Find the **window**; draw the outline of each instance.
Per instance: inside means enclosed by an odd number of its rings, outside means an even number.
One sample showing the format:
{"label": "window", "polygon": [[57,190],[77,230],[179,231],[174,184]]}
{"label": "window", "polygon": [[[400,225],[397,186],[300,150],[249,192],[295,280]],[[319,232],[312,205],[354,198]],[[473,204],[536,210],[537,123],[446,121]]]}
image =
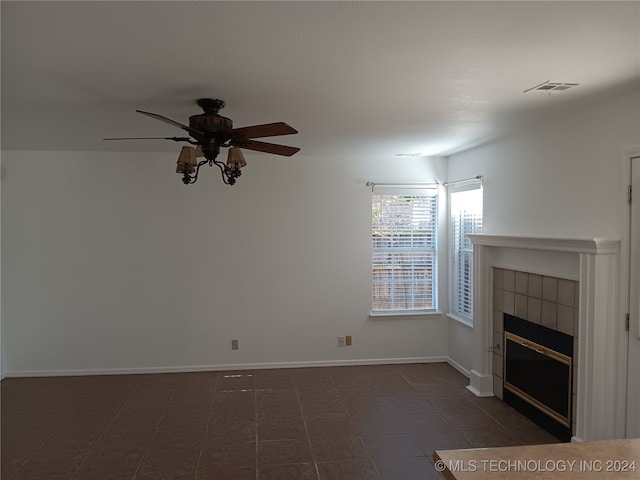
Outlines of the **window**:
{"label": "window", "polygon": [[437,309],[437,286],[436,282],[437,262],[437,232],[438,190],[427,190],[373,194],[372,199],[372,234],[373,312],[400,312],[433,310]]}
{"label": "window", "polygon": [[473,323],[473,291],[472,287],[473,275],[473,245],[467,234],[480,232],[482,228],[483,199],[481,186],[475,185],[469,189],[450,192],[451,231],[450,241],[451,249],[451,263],[450,314],[468,323]]}

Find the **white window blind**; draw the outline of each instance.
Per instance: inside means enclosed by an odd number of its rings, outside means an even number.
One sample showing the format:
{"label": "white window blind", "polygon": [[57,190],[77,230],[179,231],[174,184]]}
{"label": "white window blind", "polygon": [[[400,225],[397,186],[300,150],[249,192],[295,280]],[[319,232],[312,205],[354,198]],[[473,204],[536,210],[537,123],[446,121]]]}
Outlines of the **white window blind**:
{"label": "white window blind", "polygon": [[483,216],[482,188],[477,187],[470,190],[454,192],[450,193],[451,231],[451,286],[450,313],[472,324],[473,318],[473,245],[467,234],[481,232]]}
{"label": "white window blind", "polygon": [[378,193],[372,195],[372,235],[373,253],[372,262],[373,284],[373,312],[424,310],[433,310],[437,308],[436,302],[437,292],[435,278],[437,266],[437,223],[438,201],[437,190],[425,190],[418,193]]}

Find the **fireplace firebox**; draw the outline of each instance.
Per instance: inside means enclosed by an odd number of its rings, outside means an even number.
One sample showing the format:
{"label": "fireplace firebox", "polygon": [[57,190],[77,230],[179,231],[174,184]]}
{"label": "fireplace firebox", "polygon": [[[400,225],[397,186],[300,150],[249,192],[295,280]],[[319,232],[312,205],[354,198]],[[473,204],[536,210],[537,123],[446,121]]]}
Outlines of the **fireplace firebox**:
{"label": "fireplace firebox", "polygon": [[570,441],[572,433],[572,409],[573,337],[564,333],[525,320],[505,313],[504,318],[504,345],[505,349],[504,362],[504,401],[561,440]]}

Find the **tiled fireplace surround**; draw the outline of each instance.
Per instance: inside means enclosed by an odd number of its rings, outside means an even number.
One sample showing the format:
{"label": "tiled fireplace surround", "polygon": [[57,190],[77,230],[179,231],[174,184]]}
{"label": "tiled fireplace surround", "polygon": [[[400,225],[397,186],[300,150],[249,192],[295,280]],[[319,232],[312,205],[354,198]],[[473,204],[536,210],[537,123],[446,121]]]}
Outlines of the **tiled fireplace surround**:
{"label": "tiled fireplace surround", "polygon": [[[503,268],[493,267],[493,333],[492,337],[493,353],[493,394],[499,398],[503,399],[503,366],[504,362],[503,327],[503,314],[506,313],[569,335],[574,336],[573,390],[572,411],[576,410],[577,374],[578,331],[579,319],[578,313],[579,301],[579,281]],[[576,432],[574,416],[572,428],[573,436]]]}
{"label": "tiled fireplace surround", "polygon": [[548,238],[481,234],[470,235],[474,245],[474,304],[473,353],[469,390],[479,396],[502,396],[502,317],[504,312],[574,335],[573,442],[623,437],[625,400],[622,349],[624,321],[620,314],[619,270],[620,242],[616,240]]}

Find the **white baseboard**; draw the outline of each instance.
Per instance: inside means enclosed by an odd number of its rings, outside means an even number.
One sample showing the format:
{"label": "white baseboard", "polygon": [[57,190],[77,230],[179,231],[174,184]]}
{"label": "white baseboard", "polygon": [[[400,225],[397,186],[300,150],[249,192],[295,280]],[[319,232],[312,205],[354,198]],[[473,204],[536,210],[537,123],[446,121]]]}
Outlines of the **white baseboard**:
{"label": "white baseboard", "polygon": [[494,396],[493,389],[493,375],[482,375],[472,369],[470,372],[470,385],[466,388],[479,397],[490,397]]}
{"label": "white baseboard", "polygon": [[444,356],[428,357],[389,358],[381,359],[356,359],[350,360],[320,361],[285,362],[238,364],[206,365],[150,367],[103,369],[38,370],[21,370],[4,372],[5,377],[38,377],[71,376],[110,375],[176,373],[210,371],[225,371],[271,369],[341,366],[399,364],[449,362],[448,358]]}
{"label": "white baseboard", "polygon": [[447,358],[446,361],[447,363],[457,370],[462,374],[468,378],[471,378],[471,372],[455,361],[450,358]]}

